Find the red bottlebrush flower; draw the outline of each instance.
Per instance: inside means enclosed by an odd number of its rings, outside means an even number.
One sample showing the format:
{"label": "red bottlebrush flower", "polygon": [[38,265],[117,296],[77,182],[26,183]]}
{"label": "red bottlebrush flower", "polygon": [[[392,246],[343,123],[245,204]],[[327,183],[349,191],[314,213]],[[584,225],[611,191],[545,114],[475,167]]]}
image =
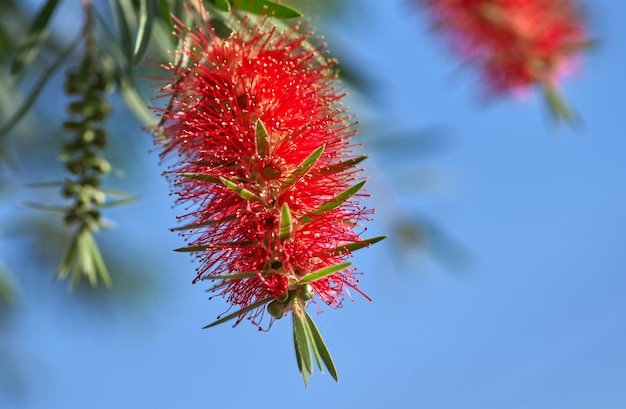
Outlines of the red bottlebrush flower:
{"label": "red bottlebrush flower", "polygon": [[421,0],[427,7],[434,22],[435,27],[449,37],[458,53],[471,64],[479,66],[492,93],[499,94],[526,88],[535,84],[551,87],[565,74],[571,69],[575,55],[589,43],[589,39],[582,25],[582,17],[572,0]]}
{"label": "red bottlebrush flower", "polygon": [[231,302],[236,311],[213,324],[235,317],[237,325],[246,317],[260,326],[267,303],[271,322],[290,311],[298,315],[299,325],[306,321],[305,305],[313,296],[332,307],[340,307],[350,288],[359,292],[354,272],[346,261],[352,251],[377,240],[364,240],[359,237],[358,226],[369,214],[355,199],[364,182],[357,183],[357,164],[365,157],[354,157],[349,140],[356,132],[353,121],[341,104],[342,93],[336,89],[335,61],[325,58],[324,45],[312,40],[312,32],[302,30],[301,22],[281,31],[266,18],[245,18],[240,22],[231,17],[234,32],[226,38],[219,37],[211,27],[184,27],[180,21],[179,37],[188,41],[179,58],[183,63],[166,67],[172,75],[171,82],[160,90],[162,95],[172,99],[167,108],[160,111],[162,118],[159,136],[164,147],[162,157],[175,156],[176,163],[166,172],[171,179],[179,201],[189,212],[180,217],[188,224],[181,228],[190,245],[178,250],[194,252],[200,263],[194,283],[201,280],[220,280],[213,290]]}

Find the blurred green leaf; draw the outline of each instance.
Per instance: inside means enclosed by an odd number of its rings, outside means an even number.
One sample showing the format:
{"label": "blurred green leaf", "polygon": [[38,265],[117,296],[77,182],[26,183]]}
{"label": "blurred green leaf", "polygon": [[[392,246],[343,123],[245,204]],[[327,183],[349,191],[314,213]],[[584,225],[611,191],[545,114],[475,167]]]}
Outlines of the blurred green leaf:
{"label": "blurred green leaf", "polygon": [[12,114],[10,118],[0,129],[0,138],[9,133],[12,129],[22,118],[28,111],[49,79],[71,53],[81,36],[79,36],[61,53],[58,56],[54,63],[45,70],[28,95],[16,111]]}
{"label": "blurred green leaf", "polygon": [[228,0],[208,0],[209,3],[213,5],[219,9],[223,11],[228,12],[230,11],[230,4]]}
{"label": "blurred green leaf", "polygon": [[155,6],[156,8],[155,0],[140,0],[139,18],[137,35],[133,55],[133,64],[136,65],[141,61],[148,47],[150,41],[152,29],[154,22]]}
{"label": "blurred green leaf", "polygon": [[220,38],[224,39],[228,38],[233,34],[234,30],[221,19],[216,17],[210,18],[210,23],[216,35]]}
{"label": "blurred green leaf", "polygon": [[291,7],[268,0],[230,0],[232,7],[245,12],[260,15],[268,15],[273,17],[282,19],[300,17],[302,13]]}
{"label": "blurred green leaf", "polygon": [[11,306],[15,298],[15,290],[14,285],[8,274],[0,265],[0,303],[7,307]]}
{"label": "blurred green leaf", "polygon": [[574,123],[578,118],[568,105],[564,98],[561,95],[554,86],[550,85],[545,85],[543,88],[545,98],[548,106],[553,117],[558,121],[563,121],[569,123]]}
{"label": "blurred green leaf", "polygon": [[119,36],[119,44],[124,56],[126,63],[122,64],[126,70],[130,69],[131,63],[133,59],[134,52],[132,43],[130,26],[129,22],[132,18],[133,11],[132,6],[132,2],[125,0],[113,0],[115,12],[114,15],[116,24],[118,28]]}
{"label": "blurred green leaf", "polygon": [[170,10],[169,1],[167,0],[158,0],[159,4],[159,16],[166,24],[171,31],[174,27],[174,22],[171,15],[172,11]]}
{"label": "blurred green leaf", "polygon": [[28,66],[37,55],[41,45],[47,36],[48,32],[48,26],[51,18],[58,4],[59,0],[48,0],[35,17],[30,27],[25,40],[19,47],[10,69],[10,73],[14,75],[22,72],[24,68]]}
{"label": "blurred green leaf", "polygon": [[94,239],[92,233],[86,229],[81,229],[72,237],[70,247],[59,268],[55,277],[58,279],[66,279],[69,275],[70,281],[70,289],[75,289],[78,285],[82,277],[86,277],[92,287],[96,287],[99,280],[108,287],[112,284],[110,276],[103,260],[97,244]]}

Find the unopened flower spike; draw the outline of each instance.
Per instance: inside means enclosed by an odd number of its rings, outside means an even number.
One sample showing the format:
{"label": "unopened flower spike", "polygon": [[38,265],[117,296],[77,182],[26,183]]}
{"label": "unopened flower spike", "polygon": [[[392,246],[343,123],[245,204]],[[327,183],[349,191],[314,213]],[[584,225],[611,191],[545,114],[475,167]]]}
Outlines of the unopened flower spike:
{"label": "unopened flower spike", "polygon": [[469,64],[478,67],[491,95],[500,95],[525,91],[534,86],[542,89],[551,112],[557,120],[574,121],[575,116],[557,91],[558,85],[564,77],[574,69],[579,55],[592,43],[584,27],[582,14],[573,0],[417,0],[425,5],[436,29],[449,38],[455,51]]}
{"label": "unopened flower spike", "polygon": [[[174,159],[167,173],[178,201],[187,210],[180,218],[184,226],[174,229],[182,233],[189,244],[177,250],[194,254],[199,263],[194,281],[212,281],[211,293],[226,299],[232,306],[207,328],[232,320],[235,326],[246,319],[261,329],[269,329],[274,321],[291,314],[297,363],[306,383],[313,370],[313,361],[337,379],[335,365],[318,329],[307,311],[309,304],[339,308],[351,290],[361,293],[355,271],[348,260],[354,251],[379,241],[384,237],[363,239],[361,223],[373,212],[359,204],[364,182],[357,166],[365,157],[354,155],[350,139],[356,132],[354,120],[340,102],[345,94],[337,88],[334,60],[327,59],[324,46],[303,21],[281,22],[280,29],[270,17],[246,16],[238,20],[234,12],[223,22],[233,30],[229,36],[220,36],[208,25],[178,23],[179,36],[189,41],[176,59],[187,63],[166,66],[172,78],[160,91],[168,107],[159,110],[162,120],[158,135],[163,148],[162,157]],[[208,15],[202,21],[211,21]]]}

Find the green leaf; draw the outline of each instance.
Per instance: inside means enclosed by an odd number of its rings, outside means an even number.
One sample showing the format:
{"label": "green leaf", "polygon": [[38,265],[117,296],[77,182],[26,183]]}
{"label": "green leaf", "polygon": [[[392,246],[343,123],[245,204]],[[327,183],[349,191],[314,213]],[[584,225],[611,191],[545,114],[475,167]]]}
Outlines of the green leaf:
{"label": "green leaf", "polygon": [[121,64],[125,69],[125,71],[129,69],[133,60],[133,49],[130,26],[129,22],[132,18],[133,11],[132,8],[132,3],[126,0],[114,0],[115,6],[115,14],[114,14],[116,25],[118,26],[119,36],[119,43],[124,56],[125,62]]}
{"label": "green leaf", "polygon": [[259,119],[256,124],[256,132],[257,152],[261,158],[265,157],[267,152],[268,144],[268,134],[266,128],[261,120]]}
{"label": "green leaf", "polygon": [[230,11],[230,4],[228,0],[208,0],[208,2],[212,4],[219,9],[223,11],[228,12]]}
{"label": "green leaf", "polygon": [[206,276],[206,279],[217,280],[233,280],[258,277],[258,273],[254,272],[244,272],[242,273],[237,273],[222,275],[210,275]]}
{"label": "green leaf", "polygon": [[[305,319],[303,322],[311,348],[314,357],[317,365],[320,371],[323,371],[322,363],[321,361],[321,357],[317,347],[316,346],[314,337],[313,332]],[[305,311],[303,307],[304,314],[307,316],[306,309]]]}
{"label": "green leaf", "polygon": [[[312,374],[313,370],[312,365],[312,360],[310,348],[304,322],[298,313],[292,312],[293,321],[294,341],[297,358],[299,356],[300,370],[305,379],[305,385],[307,382],[308,374]],[[307,376],[304,376],[306,372]]]}
{"label": "green leaf", "polygon": [[304,362],[303,357],[300,351],[301,347],[298,342],[298,340],[294,325],[293,335],[294,343],[294,347],[299,371],[302,375],[306,388],[308,385],[308,379],[309,373],[305,370],[305,366]]}
{"label": "green leaf", "polygon": [[48,80],[61,65],[70,54],[78,42],[80,35],[60,54],[55,61],[41,76],[35,84],[33,88],[17,110],[12,115],[7,123],[0,127],[0,138],[9,132],[22,118],[28,111],[46,84]]}
{"label": "green leaf", "polygon": [[299,17],[303,14],[291,7],[268,0],[230,0],[233,7],[242,11],[252,13],[250,14],[264,15],[268,15],[275,18],[282,18],[282,19]]}
{"label": "green leaf", "polygon": [[14,75],[20,72],[31,63],[38,53],[41,45],[47,36],[49,22],[58,4],[59,0],[48,0],[37,14],[32,23],[27,34],[24,42],[19,47],[10,68],[10,73]]}
{"label": "green leaf", "polygon": [[282,242],[290,238],[293,232],[293,222],[290,210],[288,204],[284,203],[281,210],[280,226],[279,233],[279,240]]}
{"label": "green leaf", "polygon": [[249,201],[257,201],[263,203],[267,205],[265,201],[254,193],[246,189],[239,186],[234,182],[230,180],[220,176],[220,181],[227,187],[237,193],[242,199]]}
{"label": "green leaf", "polygon": [[275,297],[269,297],[264,299],[263,299],[256,302],[235,312],[228,315],[219,319],[214,322],[203,327],[203,329],[209,328],[213,327],[237,317],[257,308],[273,300]]}
{"label": "green leaf", "polygon": [[212,17],[210,21],[211,26],[218,37],[222,39],[227,39],[233,34],[234,30],[221,19],[216,17]]}
{"label": "green leaf", "polygon": [[[112,281],[102,257],[99,249],[97,244],[91,235],[89,235],[90,239],[89,247],[94,266],[98,276],[103,283],[108,287],[112,286]],[[95,287],[96,283],[93,284]]]}
{"label": "green leaf", "polygon": [[180,173],[179,176],[190,179],[214,183],[221,183],[220,179],[210,175],[205,174],[185,173]]}
{"label": "green leaf", "polygon": [[282,188],[284,190],[288,188],[302,178],[315,164],[324,151],[325,147],[326,146],[322,145],[312,153],[287,177],[283,183]]}
{"label": "green leaf", "polygon": [[101,208],[111,208],[120,206],[136,202],[140,199],[140,196],[129,196],[129,197],[117,200],[109,201],[98,206]]}
{"label": "green leaf", "polygon": [[229,242],[225,243],[211,244],[199,246],[187,246],[175,249],[174,251],[179,252],[198,252],[205,251],[209,249],[228,247],[245,246],[252,244],[252,241],[242,241],[238,242]]}
{"label": "green leaf", "polygon": [[570,123],[575,122],[576,116],[570,108],[564,98],[560,94],[553,86],[549,85],[545,85],[543,88],[546,101],[551,112],[554,118],[558,121],[562,120]]}
{"label": "green leaf", "polygon": [[353,263],[347,262],[348,263],[343,263],[336,265],[326,267],[315,271],[306,275],[299,280],[299,285],[304,284],[312,282],[320,279],[349,267]]}
{"label": "green leaf", "polygon": [[302,224],[306,224],[312,221],[315,215],[320,215],[330,211],[338,207],[359,191],[367,181],[362,181],[336,196],[334,199],[321,205],[309,216],[304,216],[298,221]]}
{"label": "green leaf", "polygon": [[171,232],[177,231],[181,231],[194,229],[209,226],[236,219],[236,216],[230,215],[221,218],[217,220],[211,220],[200,224],[196,223],[186,225],[170,229]]}
{"label": "green leaf", "polygon": [[15,286],[13,281],[6,271],[2,269],[2,265],[0,265],[0,305],[3,304],[7,307],[11,306],[16,296]]}
{"label": "green leaf", "polygon": [[74,263],[76,258],[77,244],[76,235],[74,235],[71,240],[69,249],[62,261],[56,273],[55,278],[60,279],[65,279],[69,275],[73,268]]}
{"label": "green leaf", "polygon": [[156,122],[154,114],[151,110],[147,108],[147,104],[146,102],[128,76],[126,72],[120,79],[120,90],[125,102],[127,106],[142,123],[146,125],[151,125]]}
{"label": "green leaf", "polygon": [[171,16],[172,13],[170,9],[169,2],[168,0],[158,0],[159,2],[159,15],[162,20],[167,26],[170,31],[174,29],[174,22]]}
{"label": "green leaf", "polygon": [[320,169],[321,172],[326,173],[335,173],[343,171],[357,165],[368,157],[367,155],[362,155],[362,156],[344,161],[338,164],[332,165],[327,166]]}
{"label": "green leaf", "polygon": [[23,201],[22,204],[29,207],[40,210],[49,211],[57,213],[62,214],[66,213],[67,209],[66,207],[49,205],[45,205],[32,202]]}
{"label": "green leaf", "polygon": [[140,0],[139,21],[138,28],[133,55],[133,61],[134,65],[138,64],[142,59],[148,47],[154,22],[155,5],[155,0]]}
{"label": "green leaf", "polygon": [[352,252],[371,245],[383,240],[389,236],[383,235],[385,236],[377,236],[372,238],[366,239],[360,242],[355,242],[339,246],[335,250],[334,254],[342,254],[348,252]]}
{"label": "green leaf", "polygon": [[312,339],[313,350],[320,355],[323,362],[325,366],[328,370],[330,374],[337,383],[338,381],[338,377],[334,362],[326,345],[323,339],[319,330],[313,320],[308,313],[304,311],[306,321],[305,321],[310,331]]}

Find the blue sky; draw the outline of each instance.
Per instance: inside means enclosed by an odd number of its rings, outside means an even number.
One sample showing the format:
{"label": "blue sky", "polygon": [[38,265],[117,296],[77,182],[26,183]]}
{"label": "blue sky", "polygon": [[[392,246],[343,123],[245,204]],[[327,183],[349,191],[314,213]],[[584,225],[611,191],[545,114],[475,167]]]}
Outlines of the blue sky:
{"label": "blue sky", "polygon": [[[626,252],[622,249],[626,238],[626,141],[622,127],[626,64],[624,53],[626,4],[617,0],[589,3],[590,28],[601,44],[587,56],[577,76],[566,83],[564,93],[583,119],[581,127],[553,126],[540,99],[502,100],[486,105],[479,101],[480,89],[469,71],[460,68],[439,39],[430,35],[420,14],[410,11],[409,0],[382,2],[354,0],[350,10],[316,23],[335,55],[374,84],[367,92],[352,91],[347,104],[360,116],[362,149],[368,154],[369,206],[377,208],[376,220],[369,225],[371,235],[393,232],[392,225],[410,214],[440,227],[462,251],[462,260],[449,260],[446,245],[433,254],[408,247],[399,252],[393,238],[356,254],[354,262],[364,273],[360,283],[373,302],[357,297],[340,310],[328,310],[315,317],[336,361],[341,381],[336,385],[328,374],[314,373],[306,390],[296,368],[289,320],[278,321],[267,334],[245,323],[233,330],[228,324],[202,331],[225,307],[220,300],[207,301],[202,286],[191,286],[194,267],[186,255],[170,252],[183,242],[166,229],[175,225],[171,199],[148,137],[130,120],[122,128],[136,138],[134,155],[142,155],[123,183],[142,194],[142,202],[111,212],[117,230],[100,235],[105,251],[113,260],[134,259],[121,290],[110,294],[68,295],[62,283],[49,284],[38,259],[12,250],[30,242],[24,237],[0,247],[5,264],[18,276],[21,298],[0,342],[8,370],[0,371],[0,407],[36,408],[215,407],[231,408],[254,407],[377,407],[451,409],[626,408],[626,296]],[[443,140],[441,149],[424,155],[422,140],[429,135]],[[403,139],[400,150],[384,147],[393,135],[416,135]],[[2,216],[19,211],[17,205],[4,205]]]}

